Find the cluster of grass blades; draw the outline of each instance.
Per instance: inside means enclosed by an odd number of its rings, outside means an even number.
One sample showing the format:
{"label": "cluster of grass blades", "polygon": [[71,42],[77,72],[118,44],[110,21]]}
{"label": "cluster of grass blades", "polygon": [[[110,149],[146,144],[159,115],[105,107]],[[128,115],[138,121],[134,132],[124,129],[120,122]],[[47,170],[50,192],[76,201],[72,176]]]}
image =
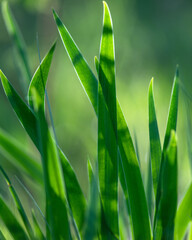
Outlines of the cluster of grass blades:
{"label": "cluster of grass blades", "polygon": [[[9,101],[19,120],[41,155],[41,165],[27,152],[23,149],[21,144],[4,131],[0,129],[0,150],[10,159],[12,163],[35,181],[45,191],[46,199],[45,221],[46,231],[42,230],[33,211],[32,220],[27,216],[21,202],[4,169],[0,167],[1,172],[6,181],[21,219],[19,220],[13,213],[3,197],[0,197],[0,217],[5,226],[0,231],[0,239],[6,239],[4,232],[5,227],[15,240],[28,239],[43,239],[60,240],[81,239],[85,240],[98,239],[128,239],[122,233],[124,228],[131,230],[130,238],[136,240],[184,239],[187,233],[188,239],[191,239],[192,231],[187,229],[192,219],[192,183],[179,205],[177,197],[177,178],[178,174],[177,163],[177,142],[176,131],[178,104],[179,74],[177,68],[173,84],[163,148],[161,148],[153,94],[153,78],[150,83],[148,96],[149,110],[150,160],[149,175],[152,174],[152,184],[149,176],[149,186],[153,186],[153,194],[145,193],[138,159],[129,130],[116,95],[114,39],[112,21],[109,9],[104,1],[103,28],[100,47],[100,58],[95,57],[95,65],[97,72],[97,76],[94,75],[74,41],[55,11],[52,12],[62,41],[79,79],[93,107],[98,120],[98,148],[96,170],[94,171],[88,159],[89,187],[89,200],[85,198],[75,173],[68,160],[58,145],[55,137],[53,122],[50,127],[45,116],[45,96],[48,98],[45,88],[56,44],[53,45],[42,61],[31,79],[27,55],[19,29],[10,11],[8,4],[4,1],[2,5],[2,11],[5,23],[19,54],[18,55],[22,63],[24,77],[30,80],[28,91],[28,102],[23,101],[1,70],[0,75],[2,85]],[[119,211],[119,183],[121,184],[130,221],[129,227],[121,221],[121,215]],[[147,200],[151,195],[155,196],[155,205],[153,209]]]}

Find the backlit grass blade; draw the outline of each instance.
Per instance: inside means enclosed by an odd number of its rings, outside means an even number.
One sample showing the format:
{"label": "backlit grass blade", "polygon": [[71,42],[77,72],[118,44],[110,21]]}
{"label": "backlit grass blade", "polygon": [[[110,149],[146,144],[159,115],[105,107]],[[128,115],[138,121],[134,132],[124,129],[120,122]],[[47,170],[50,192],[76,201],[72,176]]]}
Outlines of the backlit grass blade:
{"label": "backlit grass blade", "polygon": [[30,82],[31,78],[31,75],[28,60],[25,47],[25,43],[23,39],[22,35],[18,26],[12,14],[7,1],[3,1],[2,4],[2,13],[3,17],[7,30],[9,34],[12,38],[14,45],[18,53],[18,59],[21,63],[21,72],[22,70],[24,80],[26,80],[26,87],[29,82]]}
{"label": "backlit grass blade", "polygon": [[12,235],[14,240],[21,240],[21,239],[25,240],[29,240],[29,239],[23,228],[15,217],[9,209],[9,208],[5,203],[1,197],[0,198],[0,218],[3,222],[9,231],[11,235]]}
{"label": "backlit grass blade", "polygon": [[55,11],[53,9],[53,14],[62,40],[70,59],[71,59],[72,63],[79,78],[81,79],[82,85],[86,90],[88,94],[95,111],[97,112],[97,80],[92,72],[88,66],[87,62],[86,62],[78,48],[68,31],[59,18]]}
{"label": "backlit grass blade", "polygon": [[147,199],[149,214],[151,220],[151,224],[153,221],[153,206],[154,208],[153,204],[154,206],[153,201],[153,184],[152,175],[151,162],[151,158],[149,155],[148,159],[148,163],[147,178],[147,184],[146,191]]}
{"label": "backlit grass blade", "polygon": [[34,88],[38,89],[38,92],[43,101],[43,105],[44,107],[45,95],[45,88],[48,76],[49,71],[51,64],[53,55],[55,48],[56,44],[55,42],[49,51],[41,62],[39,66],[34,74],[30,83],[29,89],[28,92],[28,98],[29,104],[33,109],[33,105],[32,94],[31,89]]}
{"label": "backlit grass blade", "polygon": [[[102,230],[106,235],[109,230],[114,234],[115,238],[119,238],[118,213],[118,168],[117,145],[116,141],[117,137],[116,100],[115,72],[114,53],[114,41],[113,36],[112,23],[109,10],[105,2],[104,4],[103,31],[101,40],[100,53],[100,57],[99,80],[102,84],[99,84],[98,95],[98,160],[99,182],[100,192],[101,196],[101,200],[104,212],[106,223],[109,229]],[[114,125],[114,129],[110,124],[111,118]],[[107,95],[107,99],[105,103],[104,99],[104,95]],[[114,239],[112,235],[110,239]]]}
{"label": "backlit grass blade", "polygon": [[164,154],[164,160],[162,168],[161,183],[161,185],[163,190],[162,192],[158,210],[157,215],[156,223],[154,231],[154,240],[166,239],[173,240],[174,238],[174,224],[177,206],[177,141],[176,137],[175,132],[173,129],[171,132],[170,141],[166,150],[163,154]]}
{"label": "backlit grass blade", "polygon": [[187,228],[189,224],[192,220],[192,183],[191,183],[179,206],[177,212],[175,221],[175,225],[174,240],[182,240],[186,232]]}
{"label": "backlit grass blade", "polygon": [[173,84],[170,102],[169,108],[168,117],[165,135],[163,147],[163,151],[161,159],[160,170],[158,184],[157,188],[156,201],[156,205],[154,223],[154,227],[156,227],[156,219],[160,201],[161,199],[161,194],[163,191],[161,184],[162,175],[162,171],[164,162],[164,158],[165,152],[167,148],[169,139],[170,139],[171,131],[172,130],[176,131],[177,119],[178,103],[179,85],[179,74],[178,67],[177,67],[175,76]]}
{"label": "backlit grass blade", "polygon": [[155,106],[154,102],[153,89],[153,79],[152,79],[149,86],[148,96],[149,112],[149,126],[150,146],[151,163],[152,169],[153,185],[155,196],[156,196],[158,180],[159,178],[160,165],[161,159],[161,145],[158,127],[156,116]]}
{"label": "backlit grass blade", "polygon": [[4,177],[9,188],[9,190],[13,198],[16,205],[18,211],[22,219],[24,224],[31,239],[33,240],[35,239],[33,230],[32,229],[31,225],[26,214],[24,209],[18,196],[10,180],[5,172],[1,166],[0,165],[0,170],[2,173]]}
{"label": "backlit grass blade", "polygon": [[[79,230],[81,233],[85,215],[86,201],[77,179],[74,171],[66,157],[59,147],[58,148],[59,155],[62,165],[62,170],[63,168],[66,189],[68,200],[70,206],[75,220]],[[37,131],[37,121],[36,117],[32,111],[23,101],[14,89],[1,70],[0,75],[3,87],[5,92],[15,112],[21,123],[40,152]]]}
{"label": "backlit grass blade", "polygon": [[46,197],[46,204],[47,220],[50,227],[50,234],[47,230],[47,238],[50,239],[67,239],[65,240],[71,239],[71,235],[69,225],[67,213],[64,182],[60,160],[58,156],[57,148],[47,124],[44,113],[44,102],[35,87],[32,90],[32,96],[34,108],[37,114],[38,122],[38,129],[40,149],[42,160],[45,187]]}
{"label": "backlit grass blade", "polygon": [[192,238],[192,224],[191,222],[190,229],[188,235],[188,240],[191,240]]}
{"label": "backlit grass blade", "polygon": [[35,216],[34,211],[32,211],[32,216],[34,228],[35,236],[36,239],[41,240],[46,240],[43,234],[39,225]]}
{"label": "backlit grass blade", "polygon": [[[151,232],[146,198],[140,170],[129,130],[118,101],[117,102],[117,119],[118,139],[119,151],[121,156],[120,167],[120,178],[121,182],[128,205],[128,194],[130,197],[130,208],[132,208],[131,213],[133,220],[134,231],[135,239],[145,238],[146,239],[151,239]],[[70,58],[73,64],[74,56],[79,56],[79,65],[74,64],[75,71],[76,71],[80,81],[82,84],[88,97],[92,104],[97,115],[97,102],[98,82],[89,67],[82,55],[78,49],[74,41],[59,18],[54,11],[54,16],[61,38]],[[133,186],[133,181],[138,187]],[[134,203],[136,198],[137,204]],[[85,75],[84,73],[90,73]]]}
{"label": "backlit grass blade", "polygon": [[10,135],[4,131],[5,130],[0,129],[0,150],[11,162],[14,165],[19,168],[23,170],[29,177],[34,179],[37,183],[43,184],[43,180],[42,169],[40,165],[36,159],[32,155],[32,154],[25,150],[21,144],[15,139]]}

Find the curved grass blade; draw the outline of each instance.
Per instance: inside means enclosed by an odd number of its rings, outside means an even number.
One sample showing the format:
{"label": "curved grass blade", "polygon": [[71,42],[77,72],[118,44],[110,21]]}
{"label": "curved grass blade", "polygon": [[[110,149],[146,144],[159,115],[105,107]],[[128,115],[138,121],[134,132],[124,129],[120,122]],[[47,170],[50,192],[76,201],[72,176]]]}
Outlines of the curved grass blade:
{"label": "curved grass blade", "polygon": [[31,90],[32,88],[36,88],[37,89],[40,96],[43,101],[43,105],[44,107],[45,95],[45,88],[48,76],[49,71],[51,64],[53,55],[56,45],[56,43],[55,42],[49,51],[41,62],[39,66],[33,76],[29,86],[28,93],[28,99],[30,107],[33,108],[32,92]]}
{"label": "curved grass blade", "polygon": [[[129,205],[128,201],[130,202],[131,213],[133,220],[134,231],[135,239],[151,239],[151,233],[150,224],[145,193],[140,170],[129,130],[118,101],[117,102],[117,118],[118,140],[119,149],[121,157],[119,171],[120,169],[120,178],[126,199],[127,205]],[[79,62],[78,69],[76,63],[74,66],[80,81],[82,84],[88,97],[91,102],[94,109],[97,115],[97,102],[98,82],[82,55],[78,49],[74,41],[57,15],[54,10],[54,16],[61,38],[70,58],[73,64],[74,56],[79,56]],[[132,182],[136,183],[137,187],[133,186]],[[137,204],[135,203],[135,199],[137,199]],[[130,196],[130,199],[128,200],[128,195]],[[84,73],[90,73],[85,75]]]}
{"label": "curved grass blade", "polygon": [[156,228],[156,221],[159,204],[161,200],[161,194],[163,191],[161,184],[162,175],[162,171],[164,162],[164,158],[165,152],[167,148],[169,139],[171,134],[171,130],[177,131],[176,130],[177,121],[178,103],[179,85],[179,72],[178,67],[177,67],[175,76],[173,84],[170,102],[168,116],[167,125],[165,135],[161,160],[159,177],[157,190],[156,199],[156,205],[154,223],[154,228]]}
{"label": "curved grass blade", "polygon": [[[65,181],[66,190],[69,204],[71,208],[73,215],[77,225],[81,234],[85,215],[86,201],[80,186],[77,179],[74,171],[66,157],[59,147],[58,148],[59,156],[62,164],[62,168]],[[37,132],[37,120],[35,115],[29,107],[27,106],[16,92],[5,76],[0,69],[0,75],[3,87],[5,92],[15,112],[21,123],[36,146],[40,152],[38,137]]]}
{"label": "curved grass blade", "polygon": [[42,169],[40,165],[36,159],[35,161],[35,157],[32,156],[31,153],[27,152],[19,142],[10,135],[4,131],[5,130],[0,129],[0,147],[1,151],[4,155],[8,157],[8,161],[9,160],[17,167],[23,170],[31,178],[32,178],[38,183],[42,185],[43,184],[43,180]]}
{"label": "curved grass blade", "polygon": [[40,149],[44,174],[44,178],[46,197],[46,204],[47,220],[51,230],[50,234],[47,230],[47,238],[50,239],[67,239],[65,240],[71,239],[71,236],[68,219],[66,205],[64,181],[59,157],[58,156],[57,148],[47,124],[44,113],[44,102],[35,87],[32,90],[32,97],[35,110],[37,114],[38,124],[38,129]]}
{"label": "curved grass blade", "polygon": [[192,221],[192,187],[192,183],[191,183],[188,189],[179,206],[177,212],[175,222],[175,226],[174,239],[177,240],[182,240],[184,236],[187,229],[188,224]]}
{"label": "curved grass blade", "polygon": [[[114,46],[112,23],[109,10],[105,2],[104,4],[103,31],[101,40],[100,53],[99,78],[100,82],[98,92],[98,160],[99,182],[100,191],[102,204],[105,218],[108,228],[107,229],[101,229],[101,231],[108,235],[108,229],[114,234],[115,238],[119,238],[118,213],[118,169],[117,146],[116,140],[117,138],[117,128],[116,105],[116,92],[115,79]],[[105,103],[104,99],[104,95],[107,95],[107,99]],[[108,123],[112,120],[114,127]]]}
{"label": "curved grass blade", "polygon": [[8,3],[7,1],[3,1],[2,4],[2,13],[3,17],[7,30],[13,41],[15,47],[18,53],[18,58],[17,58],[21,63],[21,71],[23,75],[23,79],[28,81],[26,84],[30,82],[31,78],[30,68],[29,67],[28,58],[26,53],[25,44],[23,37],[17,24],[9,8]]}
{"label": "curved grass blade", "polygon": [[153,91],[153,79],[152,79],[149,86],[148,98],[149,108],[149,128],[150,144],[150,148],[151,162],[152,170],[153,184],[154,192],[155,196],[156,196],[158,180],[159,178],[160,165],[161,159],[161,145],[158,127],[156,116],[155,106],[154,102]]}
{"label": "curved grass blade", "polygon": [[174,129],[173,131],[172,129],[171,134],[170,141],[166,150],[164,153],[164,162],[162,167],[162,171],[161,184],[163,190],[162,193],[158,209],[156,223],[154,231],[154,240],[166,239],[173,240],[174,238],[174,222],[176,213],[177,205],[177,141],[175,133]]}
{"label": "curved grass blade", "polygon": [[1,166],[0,165],[0,170],[2,173],[4,177],[9,188],[9,190],[13,198],[16,205],[18,211],[22,219],[24,224],[31,239],[33,240],[35,239],[33,231],[30,223],[24,209],[18,196],[10,180],[5,172]]}
{"label": "curved grass blade", "polygon": [[9,231],[12,236],[13,236],[14,240],[21,240],[21,239],[25,240],[29,240],[29,239],[23,228],[15,217],[9,209],[9,208],[5,203],[1,197],[0,198],[0,217]]}
{"label": "curved grass blade", "polygon": [[41,240],[46,240],[46,239],[43,234],[39,225],[35,216],[34,211],[32,211],[32,217],[34,226],[34,230],[36,239]]}

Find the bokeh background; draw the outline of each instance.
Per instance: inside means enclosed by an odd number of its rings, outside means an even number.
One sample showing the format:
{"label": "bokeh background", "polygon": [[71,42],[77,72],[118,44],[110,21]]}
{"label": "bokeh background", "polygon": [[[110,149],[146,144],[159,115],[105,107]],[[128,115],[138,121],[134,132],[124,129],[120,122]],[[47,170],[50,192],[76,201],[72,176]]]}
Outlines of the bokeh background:
{"label": "bokeh background", "polygon": [[[148,107],[147,96],[150,79],[154,76],[154,89],[157,115],[161,139],[163,143],[171,89],[176,67],[179,63],[181,81],[183,86],[180,92],[178,120],[178,151],[179,161],[178,165],[179,175],[179,200],[186,190],[191,179],[190,150],[187,145],[187,132],[190,136],[190,129],[187,124],[187,120],[191,113],[191,101],[183,89],[184,87],[191,94],[192,67],[192,0],[164,0],[160,1],[148,0],[108,0],[107,2],[110,8],[113,20],[115,41],[116,65],[116,76],[117,94],[133,138],[137,138],[139,152],[144,181],[146,181],[145,174],[147,167],[149,148],[148,117]],[[94,56],[99,54],[100,39],[102,30],[102,1],[84,0],[10,0],[9,4],[25,40],[32,75],[39,63],[36,36],[38,32],[40,52],[42,58],[57,38],[57,46],[49,76],[47,88],[50,100],[54,123],[59,144],[65,153],[75,170],[85,193],[87,193],[87,161],[89,157],[93,163],[97,156],[97,120],[91,105],[86,96],[60,40],[52,14],[52,8],[55,9],[73,37],[90,66],[95,74]],[[2,16],[0,11],[0,67],[11,82],[26,101],[26,92],[13,45],[5,27]],[[40,160],[40,156],[18,121],[0,85],[0,127],[8,132],[20,142]],[[35,187],[31,185],[33,181],[23,177],[22,173],[16,170],[6,157],[1,153],[0,161],[10,175],[20,177],[38,200],[39,191],[34,191]],[[1,191],[5,191],[1,185]]]}

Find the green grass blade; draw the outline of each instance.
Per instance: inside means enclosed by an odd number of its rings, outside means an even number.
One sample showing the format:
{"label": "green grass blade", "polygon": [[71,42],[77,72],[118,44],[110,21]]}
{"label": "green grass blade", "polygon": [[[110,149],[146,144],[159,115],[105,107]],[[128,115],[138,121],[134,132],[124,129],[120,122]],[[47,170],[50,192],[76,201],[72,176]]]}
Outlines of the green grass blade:
{"label": "green grass blade", "polygon": [[89,185],[89,199],[88,204],[86,217],[84,225],[85,227],[84,235],[82,239],[87,240],[93,240],[98,239],[99,230],[100,218],[99,220],[100,214],[100,199],[98,186],[97,179],[98,181],[97,177],[94,177],[98,174],[95,174],[94,176],[93,171],[90,161],[88,159],[88,165]]}
{"label": "green grass blade", "polygon": [[153,89],[153,79],[152,79],[149,86],[148,98],[149,108],[149,126],[150,146],[151,163],[152,169],[153,185],[155,196],[156,196],[158,182],[159,176],[160,167],[161,157],[161,145],[158,127],[156,116],[155,106],[154,102]]}
{"label": "green grass blade", "polygon": [[6,240],[6,239],[0,229],[0,240]]}
{"label": "green grass blade", "polygon": [[36,239],[41,240],[46,240],[43,234],[39,225],[35,216],[34,211],[32,211],[32,216],[34,228],[35,235]]}
{"label": "green grass blade", "polygon": [[192,238],[192,222],[190,228],[188,235],[188,240],[191,240]]}
{"label": "green grass blade", "polygon": [[[86,201],[80,186],[77,179],[74,171],[66,157],[59,147],[58,148],[59,156],[61,160],[64,176],[67,195],[69,204],[71,208],[73,215],[78,227],[81,233],[85,215]],[[27,106],[16,92],[10,83],[2,72],[0,70],[0,75],[4,90],[15,112],[21,123],[27,132],[39,151],[40,151],[38,137],[36,129],[37,129],[37,120],[35,115],[29,107]]]}
{"label": "green grass blade", "polygon": [[21,169],[31,178],[38,183],[42,185],[43,184],[43,180],[42,169],[39,163],[38,162],[32,154],[25,150],[21,144],[15,139],[10,135],[4,131],[5,130],[0,129],[0,151],[6,156],[7,156],[11,163],[20,169]]}
{"label": "green grass blade", "polygon": [[166,239],[173,240],[174,238],[174,223],[177,207],[177,141],[175,133],[174,129],[173,131],[172,129],[171,134],[170,141],[166,150],[164,153],[164,163],[162,167],[162,175],[161,179],[162,193],[158,209],[156,223],[154,231],[154,240]]}
{"label": "green grass blade", "polygon": [[30,82],[31,78],[31,75],[28,60],[25,47],[25,43],[23,39],[22,35],[16,22],[12,14],[7,1],[3,1],[2,4],[2,13],[3,17],[7,30],[13,41],[15,47],[18,53],[18,58],[21,63],[21,72],[22,70],[24,80],[27,80],[26,85]]}
{"label": "green grass blade", "polygon": [[45,95],[45,88],[48,76],[49,71],[51,64],[53,55],[56,45],[56,43],[55,42],[49,51],[41,62],[39,66],[33,76],[28,90],[28,97],[29,105],[30,105],[32,109],[33,107],[32,93],[31,89],[35,88],[37,89],[39,94],[43,101],[43,105],[44,107]]}
{"label": "green grass blade", "polygon": [[35,239],[33,230],[32,229],[31,225],[26,214],[24,209],[18,196],[10,180],[5,172],[1,166],[0,165],[0,170],[2,173],[4,177],[9,188],[9,190],[13,198],[16,205],[18,211],[21,217],[26,228],[29,235],[32,240]]}
{"label": "green grass blade", "polygon": [[35,115],[33,113],[31,110],[25,103],[17,93],[11,84],[1,70],[0,71],[0,76],[1,80],[5,93],[9,100],[19,120],[37,147],[38,147],[38,139],[36,131],[37,128]]}
{"label": "green grass blade", "polygon": [[177,212],[175,222],[175,226],[174,239],[177,240],[182,240],[186,232],[188,224],[192,221],[192,187],[192,183],[191,183],[179,206]]}
{"label": "green grass blade", "polygon": [[14,240],[21,240],[21,239],[25,240],[29,240],[29,239],[23,228],[15,217],[9,209],[9,208],[5,203],[1,197],[0,198],[0,217],[11,234],[13,236]]}
{"label": "green grass blade", "polygon": [[168,116],[167,124],[164,141],[163,147],[163,151],[161,159],[160,170],[158,184],[157,188],[156,201],[155,217],[154,222],[154,229],[156,226],[156,219],[160,201],[161,199],[161,194],[163,190],[161,185],[162,173],[163,166],[164,162],[164,158],[165,152],[167,148],[169,139],[170,139],[171,131],[172,130],[176,131],[177,119],[178,104],[179,86],[179,75],[178,66],[177,68],[173,84],[170,102]]}
{"label": "green grass blade", "polygon": [[[133,222],[135,239],[141,239],[142,237],[145,239],[151,239],[151,232],[146,198],[140,170],[129,130],[118,101],[117,102],[117,119],[118,137],[118,141],[119,149],[121,157],[120,166],[120,178],[121,182],[127,202],[130,201],[130,205],[132,209],[131,214],[134,221]],[[78,49],[74,41],[59,18],[54,11],[54,16],[61,38],[70,58],[73,63],[74,56],[79,56],[79,65],[81,61],[82,62],[77,69],[77,64],[73,64],[76,71],[80,81],[81,82],[90,101],[97,115],[97,102],[98,82],[93,74],[90,69],[82,55]],[[132,182],[136,183],[138,187],[132,186]],[[128,194],[131,197],[128,201]],[[137,199],[137,204],[135,204],[135,199]],[[90,73],[85,75],[84,73]]]}
{"label": "green grass blade", "polygon": [[50,239],[67,239],[65,240],[71,239],[71,235],[69,225],[67,213],[65,194],[64,180],[60,161],[56,145],[51,135],[44,113],[44,102],[36,88],[32,88],[32,96],[34,108],[37,114],[38,122],[38,129],[40,149],[42,160],[46,197],[46,204],[47,220],[50,227],[50,236],[47,230],[47,238]]}
{"label": "green grass blade", "polygon": [[152,174],[151,163],[151,159],[149,155],[148,159],[148,163],[147,178],[147,184],[146,191],[147,199],[149,214],[151,220],[151,224],[153,221],[153,206],[154,208],[153,199],[153,185]]}
{"label": "green grass blade", "polygon": [[97,112],[97,84],[98,86],[97,80],[92,72],[88,66],[88,65],[82,55],[77,46],[74,42],[67,29],[63,24],[54,10],[53,11],[54,19],[55,19],[59,32],[60,35],[67,52],[71,60],[77,74],[80,79],[81,79],[82,85],[87,91],[91,100],[91,102],[96,112]]}
{"label": "green grass blade", "polygon": [[[115,238],[119,238],[118,213],[118,169],[117,146],[116,140],[117,130],[116,107],[115,75],[114,54],[114,43],[113,36],[112,23],[109,10],[105,2],[104,4],[104,11],[103,28],[103,32],[101,40],[100,55],[99,82],[103,83],[99,85],[98,94],[98,160],[99,182],[100,191],[102,204],[104,212],[106,222],[108,229],[102,230],[106,233],[109,231],[114,234]],[[114,124],[114,128],[108,123],[112,120]],[[104,95],[107,95],[108,98],[106,102],[104,100]],[[112,235],[110,239],[114,239]],[[116,134],[114,136],[114,129]],[[106,235],[106,239],[108,238]]]}

